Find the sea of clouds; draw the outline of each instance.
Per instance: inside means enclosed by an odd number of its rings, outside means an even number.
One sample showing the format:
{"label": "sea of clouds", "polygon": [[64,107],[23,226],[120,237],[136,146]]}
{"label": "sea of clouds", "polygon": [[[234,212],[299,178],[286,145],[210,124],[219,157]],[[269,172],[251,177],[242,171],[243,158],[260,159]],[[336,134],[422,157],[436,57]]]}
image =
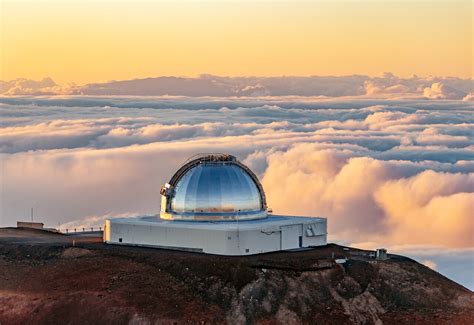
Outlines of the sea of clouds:
{"label": "sea of clouds", "polygon": [[99,226],[105,217],[156,214],[159,210],[159,187],[169,179],[180,164],[193,154],[205,152],[227,152],[235,155],[258,174],[265,189],[269,205],[276,214],[328,217],[330,241],[367,248],[386,246],[390,251],[406,254],[473,289],[474,249],[474,108],[465,91],[457,100],[372,98],[361,96],[331,98],[316,96],[202,97],[162,96],[0,96],[0,138],[1,188],[0,226],[13,226],[18,219],[29,219],[30,208],[34,207],[36,217],[48,226],[65,228]]}

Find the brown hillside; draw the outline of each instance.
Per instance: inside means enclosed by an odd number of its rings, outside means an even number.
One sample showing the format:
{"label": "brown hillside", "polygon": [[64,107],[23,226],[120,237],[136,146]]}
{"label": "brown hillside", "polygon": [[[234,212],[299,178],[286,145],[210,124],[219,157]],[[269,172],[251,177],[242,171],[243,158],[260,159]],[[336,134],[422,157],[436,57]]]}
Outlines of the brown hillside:
{"label": "brown hillside", "polygon": [[[335,245],[296,252],[283,252],[243,257],[227,257],[145,248],[104,245],[98,236],[68,236],[37,230],[4,228],[0,230],[0,324],[121,324],[125,323],[144,324],[193,324],[236,323],[287,324],[296,323],[353,324],[401,324],[474,324],[474,293],[430,269],[408,258],[392,255],[388,261],[375,261],[368,256],[369,252]],[[349,261],[342,265],[332,263],[333,252],[336,258],[346,257]]]}

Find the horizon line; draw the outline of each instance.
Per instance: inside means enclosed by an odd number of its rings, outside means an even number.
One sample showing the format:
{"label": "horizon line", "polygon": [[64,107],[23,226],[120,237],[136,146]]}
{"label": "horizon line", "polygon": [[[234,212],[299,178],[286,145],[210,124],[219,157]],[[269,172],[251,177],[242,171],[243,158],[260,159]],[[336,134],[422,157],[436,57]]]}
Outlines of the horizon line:
{"label": "horizon line", "polygon": [[[248,78],[330,78],[361,77],[372,78],[396,78],[406,80],[418,78],[419,79],[429,79],[433,78],[440,79],[457,79],[466,81],[470,81],[474,80],[474,76],[466,77],[451,75],[422,75],[414,74],[407,76],[398,75],[388,71],[375,75],[365,74],[361,73],[347,74],[343,74],[339,75],[335,74],[317,75],[318,74],[304,75],[299,75],[295,74],[287,75],[283,74],[281,75],[224,75],[208,73],[202,73],[195,75],[169,75],[141,76],[119,79],[110,79],[98,81],[91,81],[83,83],[77,83],[73,81],[69,82],[62,82],[59,84],[73,84],[79,86],[91,84],[97,84],[114,82],[138,80],[150,79],[169,78],[192,79],[203,79],[207,77],[227,78],[231,79]],[[0,79],[0,82],[9,82],[21,80],[36,81],[51,80],[56,83],[57,78],[47,75],[45,77],[39,78],[17,77],[12,79]]]}

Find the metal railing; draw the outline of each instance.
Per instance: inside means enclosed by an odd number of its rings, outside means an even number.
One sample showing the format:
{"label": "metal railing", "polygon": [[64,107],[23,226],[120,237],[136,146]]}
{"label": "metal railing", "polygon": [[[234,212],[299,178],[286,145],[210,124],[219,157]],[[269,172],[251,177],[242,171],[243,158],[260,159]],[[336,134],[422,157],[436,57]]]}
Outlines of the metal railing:
{"label": "metal railing", "polygon": [[100,231],[104,230],[102,229],[103,227],[99,226],[101,227],[84,227],[68,228],[64,229],[58,228],[58,232],[67,234],[70,233],[78,233],[89,232]]}

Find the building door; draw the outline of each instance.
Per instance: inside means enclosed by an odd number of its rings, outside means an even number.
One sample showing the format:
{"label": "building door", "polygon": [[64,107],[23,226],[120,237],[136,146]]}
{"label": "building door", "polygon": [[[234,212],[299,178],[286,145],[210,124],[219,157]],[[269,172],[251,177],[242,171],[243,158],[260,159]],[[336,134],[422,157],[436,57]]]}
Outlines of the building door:
{"label": "building door", "polygon": [[288,226],[282,226],[281,229],[281,249],[284,250],[298,248],[300,247],[300,237],[302,234],[302,225],[292,225]]}

